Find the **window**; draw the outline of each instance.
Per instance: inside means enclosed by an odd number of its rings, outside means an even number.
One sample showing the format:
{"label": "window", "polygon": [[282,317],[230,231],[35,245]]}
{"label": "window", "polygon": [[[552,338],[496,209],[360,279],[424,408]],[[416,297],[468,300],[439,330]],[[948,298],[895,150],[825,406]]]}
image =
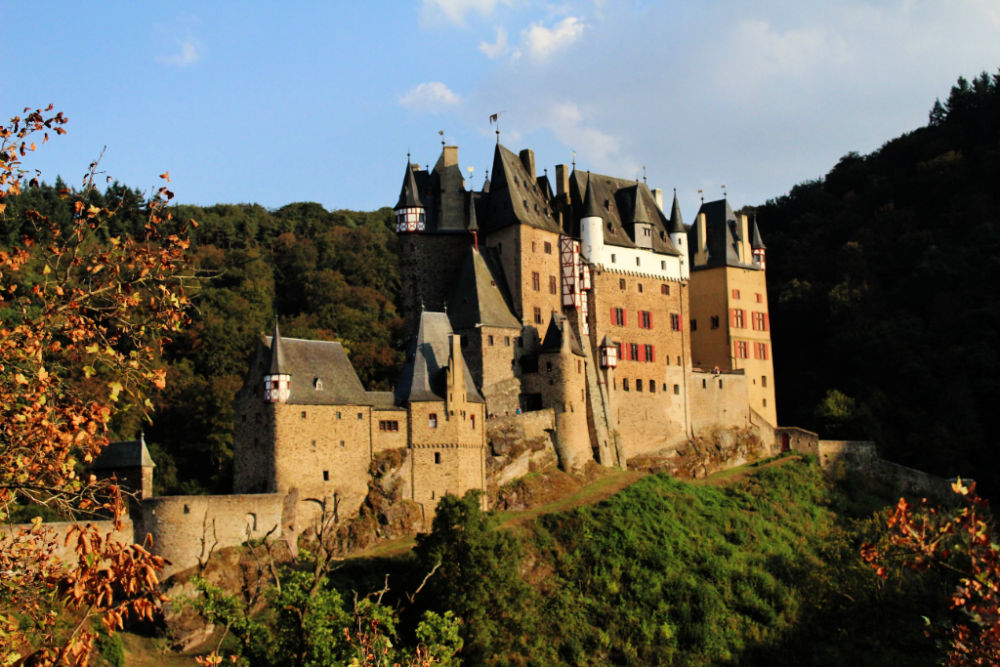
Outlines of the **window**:
{"label": "window", "polygon": [[733,289],[732,292],[732,297],[735,301],[740,299],[740,290],[738,289]]}
{"label": "window", "polygon": [[379,430],[385,432],[398,432],[399,428],[398,421],[394,420],[379,420]]}
{"label": "window", "polygon": [[761,376],[761,386],[763,387],[767,387],[767,376]]}
{"label": "window", "polygon": [[534,319],[535,324],[542,324],[542,316],[540,307],[534,307],[533,311]]}
{"label": "window", "polygon": [[711,329],[718,329],[719,327],[720,319],[719,321],[719,316],[711,316],[710,321],[710,325]]}
{"label": "window", "polygon": [[755,300],[758,304],[763,302],[763,294],[761,293],[755,293]]}
{"label": "window", "polygon": [[511,339],[510,336],[505,336],[504,342],[505,344],[505,346],[510,347],[511,343]]}
{"label": "window", "polygon": [[428,416],[428,424],[429,428],[437,428],[438,422],[437,413],[430,413]]}
{"label": "window", "polygon": [[707,381],[706,379],[702,379],[702,385],[703,389],[706,388],[707,388]]}
{"label": "window", "polygon": [[302,419],[306,419],[307,417],[307,412],[305,411],[301,411],[301,417]]}
{"label": "window", "polygon": [[622,343],[618,342],[613,343],[616,350],[616,359],[620,360],[623,359],[622,353],[623,355]]}
{"label": "window", "polygon": [[647,362],[654,362],[654,346],[650,344],[646,344],[644,347],[644,360]]}
{"label": "window", "polygon": [[638,283],[637,287],[639,293],[643,293],[643,285],[642,283]]}
{"label": "window", "polygon": [[531,243],[531,248],[532,252],[536,252],[536,243],[537,242],[533,241]]}
{"label": "window", "polygon": [[311,443],[311,447],[314,451],[316,448],[317,444],[316,440],[312,440]]}
{"label": "window", "polygon": [[697,329],[697,320],[695,319],[691,319],[690,322],[690,330],[692,331],[696,331]]}
{"label": "window", "polygon": [[544,250],[545,254],[551,254],[552,250],[552,246],[550,242],[544,242]]}
{"label": "window", "polygon": [[557,283],[556,276],[550,274],[549,279],[549,293],[554,295],[558,293]]}
{"label": "window", "polygon": [[646,329],[652,329],[652,316],[651,312],[647,311],[639,311],[639,328]]}
{"label": "window", "polygon": [[532,272],[532,289],[535,291],[540,291],[540,274],[537,272]]}
{"label": "window", "polygon": [[678,384],[674,384],[673,387],[673,392],[676,396],[680,394],[680,385]]}
{"label": "window", "polygon": [[[661,284],[660,289],[662,295],[669,295],[670,293],[670,286],[667,284]],[[665,268],[665,262],[664,265],[662,268]]]}
{"label": "window", "polygon": [[620,289],[625,290],[627,286],[626,280],[624,279],[620,279],[619,284]]}
{"label": "window", "polygon": [[661,270],[666,270],[666,264],[665,260],[660,262],[661,266]]}
{"label": "window", "polygon": [[618,326],[625,326],[625,313],[623,308],[613,307],[611,310],[611,321],[613,325]]}
{"label": "window", "polygon": [[329,481],[329,471],[324,469],[322,473],[323,477],[323,481]]}
{"label": "window", "polygon": [[648,383],[649,391],[651,393],[655,393],[655,381],[651,379],[650,379]]}
{"label": "window", "polygon": [[629,360],[639,360],[639,344],[635,343],[629,343]]}
{"label": "window", "polygon": [[623,391],[629,391],[629,382],[628,378],[622,378],[622,387]]}
{"label": "window", "polygon": [[338,411],[336,414],[336,419],[340,420],[342,417],[342,413]]}
{"label": "window", "polygon": [[745,328],[745,310],[736,308],[730,310],[731,327],[740,329]]}
{"label": "window", "polygon": [[359,421],[363,420],[363,414],[362,412],[358,412],[357,415],[357,420],[359,420]]}
{"label": "window", "polygon": [[763,312],[752,312],[752,329],[760,331],[768,331],[768,314]]}
{"label": "window", "polygon": [[744,359],[749,357],[748,350],[749,346],[747,341],[735,341],[734,345],[734,349],[735,357],[738,358]]}
{"label": "window", "polygon": [[314,389],[318,391],[323,391],[323,384],[322,380],[318,377],[316,377],[313,382],[314,386]]}
{"label": "window", "polygon": [[637,392],[642,392],[643,390],[643,383],[641,378],[637,378],[635,383]]}
{"label": "window", "polygon": [[471,428],[474,430],[475,430],[475,415],[470,415]]}
{"label": "window", "polygon": [[[616,263],[616,254],[612,253],[611,256],[611,263]],[[622,282],[624,282],[623,280]]]}
{"label": "window", "polygon": [[434,455],[434,463],[436,464],[440,464],[441,462],[441,453],[439,452],[435,452]]}
{"label": "window", "polygon": [[766,343],[758,342],[755,345],[754,354],[754,358],[764,360],[768,360],[768,347]]}
{"label": "window", "polygon": [[636,257],[636,266],[640,266],[641,265],[640,261],[640,257]]}
{"label": "window", "polygon": [[672,331],[680,331],[681,329],[680,318],[679,314],[675,313],[670,313],[671,327]]}
{"label": "window", "polygon": [[494,344],[494,337],[491,335],[489,335],[488,338],[488,344],[489,346],[493,346]]}
{"label": "window", "polygon": [[339,445],[341,448],[345,448],[346,444],[344,440],[340,440]]}

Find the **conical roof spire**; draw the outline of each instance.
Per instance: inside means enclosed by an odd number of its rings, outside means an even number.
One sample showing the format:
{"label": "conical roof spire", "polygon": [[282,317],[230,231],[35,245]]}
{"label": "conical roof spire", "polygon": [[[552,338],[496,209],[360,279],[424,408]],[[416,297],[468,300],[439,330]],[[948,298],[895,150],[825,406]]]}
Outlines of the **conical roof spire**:
{"label": "conical roof spire", "polygon": [[271,354],[270,363],[268,371],[269,375],[276,375],[283,374],[283,369],[287,368],[284,355],[282,348],[279,326],[276,318],[271,344]]}
{"label": "conical roof spire", "polygon": [[651,223],[652,220],[643,201],[641,190],[639,185],[635,185],[635,203],[632,214],[632,223]]}
{"label": "conical roof spire", "polygon": [[588,171],[587,185],[584,198],[583,213],[583,217],[594,217],[603,218],[599,208],[597,205],[590,181],[590,175]]}
{"label": "conical roof spire", "polygon": [[766,250],[766,246],[761,237],[757,224],[756,216],[755,214],[751,234],[751,248],[755,250]]}
{"label": "conical roof spire", "polygon": [[411,163],[408,158],[406,171],[399,198],[394,210],[398,210],[404,208],[424,208],[420,199],[415,176]]}
{"label": "conical roof spire", "polygon": [[466,220],[466,226],[469,231],[478,231],[479,227],[478,226],[476,212],[476,199],[473,191],[470,190],[468,194],[468,208]]}
{"label": "conical roof spire", "polygon": [[676,193],[676,189],[674,189],[674,193],[672,207],[669,222],[669,233],[684,233],[685,231],[678,199]]}

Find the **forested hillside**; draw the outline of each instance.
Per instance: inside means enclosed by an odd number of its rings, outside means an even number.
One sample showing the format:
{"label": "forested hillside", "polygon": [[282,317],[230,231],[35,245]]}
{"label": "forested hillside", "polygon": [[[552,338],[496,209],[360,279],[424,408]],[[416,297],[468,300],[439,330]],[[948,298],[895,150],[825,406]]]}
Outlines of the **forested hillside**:
{"label": "forested hillside", "polygon": [[983,74],[970,82],[960,78],[944,103],[934,103],[928,126],[892,140],[870,155],[847,154],[823,179],[801,185],[756,210],[768,247],[768,277],[780,422],[813,428],[827,437],[859,437],[877,440],[886,457],[940,474],[961,474],[985,481],[987,494],[996,490],[994,404],[1000,386],[1000,303],[996,289],[1000,273],[1000,76]]}
{"label": "forested hillside", "polygon": [[[317,203],[294,203],[271,212],[257,205],[176,206],[174,221],[197,220],[198,227],[190,231],[192,261],[183,284],[193,304],[190,324],[166,351],[167,390],[157,398],[152,425],[126,418],[114,426],[118,437],[131,438],[144,428],[156,465],[156,493],[228,492],[231,486],[233,402],[259,335],[270,332],[277,315],[284,335],[342,341],[364,383],[370,389],[391,389],[400,364],[401,324],[394,305],[399,283],[390,208],[371,212],[327,211]],[[53,184],[30,188],[11,202],[2,231],[5,245],[35,233],[20,211],[34,209],[66,227],[73,216],[65,182]],[[114,209],[106,236],[136,232],[145,222],[142,193],[113,182],[103,193],[93,189],[86,193],[88,204]]]}

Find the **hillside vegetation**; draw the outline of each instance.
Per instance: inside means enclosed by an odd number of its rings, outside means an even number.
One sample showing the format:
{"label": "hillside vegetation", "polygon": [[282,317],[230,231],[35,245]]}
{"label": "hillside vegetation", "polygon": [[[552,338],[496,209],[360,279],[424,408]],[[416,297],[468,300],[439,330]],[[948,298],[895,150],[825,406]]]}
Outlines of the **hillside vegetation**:
{"label": "hillside vegetation", "polygon": [[995,437],[994,400],[1000,391],[1000,303],[995,288],[1000,275],[1000,76],[984,73],[970,82],[961,77],[944,102],[933,105],[927,126],[890,141],[871,155],[846,154],[824,178],[800,185],[756,210],[768,249],[768,287],[772,322],[777,400],[780,423],[807,426],[828,437],[862,437],[876,440],[888,458],[944,475],[960,474],[979,478],[983,492],[994,494],[1000,481],[993,451]]}

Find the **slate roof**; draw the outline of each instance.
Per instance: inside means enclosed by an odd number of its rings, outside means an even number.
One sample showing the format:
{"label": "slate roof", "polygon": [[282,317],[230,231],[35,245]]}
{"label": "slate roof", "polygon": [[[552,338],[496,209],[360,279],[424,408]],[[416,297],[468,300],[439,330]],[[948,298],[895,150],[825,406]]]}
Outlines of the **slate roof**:
{"label": "slate roof", "polygon": [[684,225],[678,200],[676,193],[674,189],[674,193],[670,217],[668,225],[668,232],[671,234],[687,232]]}
{"label": "slate roof", "polygon": [[[278,346],[283,357],[281,364],[282,372],[290,375],[290,393],[287,403],[306,405],[369,405],[368,396],[341,343],[337,342],[308,340],[280,336]],[[264,337],[262,344],[271,355],[273,337]]]}
{"label": "slate roof", "polygon": [[91,470],[103,470],[142,467],[156,467],[145,444],[144,436],[137,440],[112,442],[108,444],[91,466]]}
{"label": "slate roof", "polygon": [[380,409],[396,409],[399,407],[395,405],[395,394],[391,391],[368,391],[366,394],[368,402],[372,407]]}
{"label": "slate roof", "polygon": [[584,356],[580,342],[570,326],[565,316],[559,313],[554,313],[551,319],[540,349],[540,353],[557,353],[561,351],[564,337],[568,337],[570,350],[575,354],[579,356]]}
{"label": "slate roof", "polygon": [[419,190],[416,178],[414,172],[414,167],[408,160],[400,195],[394,210],[404,208],[423,207],[419,194]]}
{"label": "slate roof", "polygon": [[751,233],[751,249],[758,249],[766,250],[766,246],[763,241],[757,225],[756,216],[755,216],[753,221]]}
{"label": "slate roof", "polygon": [[276,339],[278,343],[270,347],[270,361],[267,372],[271,375],[287,374],[288,370],[281,370],[287,366],[284,359],[283,348],[278,324],[276,320],[274,331],[272,336],[272,340]]}
{"label": "slate roof", "polygon": [[597,217],[601,217],[604,222],[604,244],[637,249],[628,231],[637,222],[650,222],[653,229],[651,249],[655,252],[668,255],[680,255],[668,236],[668,220],[656,203],[651,192],[646,184],[596,173],[574,170],[570,178],[570,190],[573,213],[566,233],[579,238],[579,220],[590,213],[585,197],[589,185]]}
{"label": "slate roof", "polygon": [[500,286],[505,284],[500,274],[492,270],[481,253],[470,246],[467,251],[462,266],[447,302],[448,308],[448,316],[455,330],[471,329],[479,325],[520,329],[520,323],[512,311]]}
{"label": "slate roof", "polygon": [[738,248],[741,241],[740,224],[727,199],[702,203],[698,213],[706,215],[706,226],[707,243],[698,237],[698,224],[693,225],[688,235],[695,240],[688,243],[693,268],[701,268],[694,266],[694,255],[699,249],[708,245],[708,260],[702,267],[724,266],[734,266],[748,268],[758,268],[751,264],[740,262]]}
{"label": "slate roof", "polygon": [[540,186],[535,174],[529,174],[518,156],[504,146],[497,144],[495,149],[490,188],[490,199],[488,209],[488,221],[480,220],[480,225],[489,232],[518,223],[557,233],[562,231],[552,213],[546,187]]}
{"label": "slate roof", "polygon": [[[449,357],[449,334],[453,333],[447,313],[422,311],[417,334],[411,343],[406,360],[395,393],[395,404],[402,406],[410,402],[427,401],[441,401],[446,399],[446,374]],[[485,402],[474,385],[468,365],[463,359],[467,400],[479,403]]]}

